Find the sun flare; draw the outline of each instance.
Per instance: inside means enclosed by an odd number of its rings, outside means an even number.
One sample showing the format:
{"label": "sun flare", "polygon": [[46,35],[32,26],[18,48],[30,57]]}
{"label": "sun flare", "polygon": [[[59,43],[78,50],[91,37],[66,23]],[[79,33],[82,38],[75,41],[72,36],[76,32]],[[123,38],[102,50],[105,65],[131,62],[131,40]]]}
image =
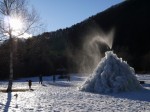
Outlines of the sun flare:
{"label": "sun flare", "polygon": [[23,24],[21,20],[22,19],[14,18],[10,18],[9,23],[10,23],[10,27],[11,27],[13,31],[17,32],[21,30],[23,26]]}
{"label": "sun flare", "polygon": [[22,19],[18,17],[10,17],[6,16],[4,19],[5,25],[5,29],[7,29],[9,31],[10,28],[12,32],[12,35],[18,38],[27,38],[32,37],[32,34],[24,33],[23,34],[24,28],[24,24],[22,23],[24,23]]}

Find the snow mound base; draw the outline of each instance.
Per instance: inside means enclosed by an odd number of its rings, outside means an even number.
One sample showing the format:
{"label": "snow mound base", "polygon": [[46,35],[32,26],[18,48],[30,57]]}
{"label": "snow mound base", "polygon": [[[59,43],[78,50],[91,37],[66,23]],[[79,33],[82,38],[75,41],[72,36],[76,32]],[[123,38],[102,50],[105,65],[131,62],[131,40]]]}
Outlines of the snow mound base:
{"label": "snow mound base", "polygon": [[122,60],[123,59],[116,57],[118,56],[111,51],[109,51],[105,53],[105,57],[103,58],[102,59],[95,70],[94,70],[93,74],[91,74],[87,79],[79,88],[79,90],[88,92],[101,93],[116,93],[120,92],[129,91],[138,90],[142,88],[142,87],[137,79],[135,75],[134,69],[127,64],[128,63]]}

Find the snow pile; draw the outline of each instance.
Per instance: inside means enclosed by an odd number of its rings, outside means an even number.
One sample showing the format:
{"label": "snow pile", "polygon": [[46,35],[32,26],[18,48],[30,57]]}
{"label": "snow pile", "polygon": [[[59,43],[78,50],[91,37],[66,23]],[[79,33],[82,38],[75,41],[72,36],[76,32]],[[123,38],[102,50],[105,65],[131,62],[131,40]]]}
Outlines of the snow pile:
{"label": "snow pile", "polygon": [[79,90],[83,91],[99,93],[109,93],[113,92],[116,93],[126,91],[138,90],[139,89],[143,87],[139,84],[139,82],[136,78],[135,74],[134,69],[129,66],[125,61],[122,61],[122,59],[117,57],[118,56],[111,51],[109,51],[105,53],[105,56],[98,65],[96,69],[94,71],[92,75],[85,81],[83,85],[79,87]]}

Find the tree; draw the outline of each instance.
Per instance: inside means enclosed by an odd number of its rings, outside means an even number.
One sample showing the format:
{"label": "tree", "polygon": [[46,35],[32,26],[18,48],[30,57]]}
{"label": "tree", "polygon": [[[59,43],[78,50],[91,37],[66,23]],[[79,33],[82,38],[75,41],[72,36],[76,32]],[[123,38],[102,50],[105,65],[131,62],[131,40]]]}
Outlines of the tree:
{"label": "tree", "polygon": [[13,75],[13,46],[14,40],[16,37],[20,37],[22,38],[26,36],[29,36],[29,32],[30,34],[36,26],[39,19],[39,18],[36,12],[33,8],[29,10],[29,8],[27,6],[27,1],[25,0],[0,0],[0,40],[3,41],[6,39],[8,39],[10,43],[10,61],[9,66],[10,72],[8,85],[7,92],[12,91]]}

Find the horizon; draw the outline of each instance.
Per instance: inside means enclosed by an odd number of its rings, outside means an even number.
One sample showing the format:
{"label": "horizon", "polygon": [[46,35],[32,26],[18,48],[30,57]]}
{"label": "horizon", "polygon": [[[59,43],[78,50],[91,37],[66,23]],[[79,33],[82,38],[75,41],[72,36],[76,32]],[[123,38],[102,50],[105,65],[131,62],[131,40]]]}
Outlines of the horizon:
{"label": "horizon", "polygon": [[122,2],[125,0],[121,0],[109,1],[110,0],[101,1],[97,0],[93,1],[82,0],[82,1],[77,0],[75,1],[66,0],[62,2],[61,2],[57,0],[53,0],[49,1],[50,0],[45,0],[43,3],[42,0],[33,0],[28,3],[32,6],[33,6],[39,15],[43,24],[47,27],[46,28],[44,32],[50,32],[71,27],[71,26],[81,22],[87,19],[92,16],[96,15],[96,14],[101,12],[107,9],[112,6]]}

